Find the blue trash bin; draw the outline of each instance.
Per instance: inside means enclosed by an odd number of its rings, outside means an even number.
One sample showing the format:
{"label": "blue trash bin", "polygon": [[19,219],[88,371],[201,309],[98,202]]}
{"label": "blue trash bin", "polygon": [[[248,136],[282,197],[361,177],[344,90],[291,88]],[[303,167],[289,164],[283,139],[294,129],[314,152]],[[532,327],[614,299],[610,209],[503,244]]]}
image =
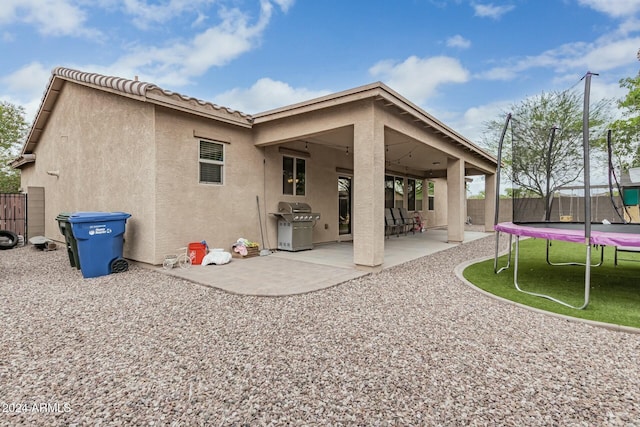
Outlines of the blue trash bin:
{"label": "blue trash bin", "polygon": [[76,212],[69,216],[68,220],[71,225],[72,231],[77,243],[79,260],[83,277],[89,278],[107,275],[111,273],[124,271],[128,270],[128,262],[122,258],[124,240],[123,236],[125,231],[126,220],[132,215],[122,212]]}

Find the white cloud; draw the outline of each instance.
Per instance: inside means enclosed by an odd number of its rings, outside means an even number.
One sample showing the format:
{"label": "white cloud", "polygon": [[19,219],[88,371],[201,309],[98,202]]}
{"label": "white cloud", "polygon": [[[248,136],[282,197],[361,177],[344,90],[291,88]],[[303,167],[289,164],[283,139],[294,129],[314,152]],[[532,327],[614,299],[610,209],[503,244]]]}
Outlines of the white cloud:
{"label": "white cloud", "polygon": [[456,58],[441,56],[426,58],[419,58],[415,56],[411,56],[401,63],[395,63],[391,61],[381,61],[369,69],[371,75],[381,80],[404,96],[420,104],[435,94],[439,85],[450,83],[463,83],[469,80],[469,73]]}
{"label": "white cloud", "polygon": [[21,68],[9,75],[0,78],[0,81],[7,90],[12,93],[16,93],[25,94],[28,98],[42,93],[51,74],[51,70],[46,68],[41,64],[36,61]]}
{"label": "white cloud", "polygon": [[21,68],[9,75],[0,78],[0,82],[7,93],[0,95],[0,99],[25,107],[26,116],[27,120],[32,120],[36,114],[49,79],[51,75],[51,70],[46,68],[40,63],[34,62]]}
{"label": "white cloud", "polygon": [[214,97],[216,103],[227,107],[247,113],[253,114],[284,106],[293,104],[329,94],[329,91],[315,91],[304,88],[294,88],[283,82],[273,80],[269,78],[261,78],[254,85],[247,89],[236,88],[220,94]]}
{"label": "white cloud", "polygon": [[84,24],[86,20],[86,13],[78,7],[70,0],[49,0],[45,1],[37,0],[4,0],[0,11],[0,24],[10,24],[16,22],[21,22],[33,25],[39,33],[50,36],[73,35],[96,37],[100,34],[97,30],[86,28]]}
{"label": "white cloud", "polygon": [[491,18],[497,20],[501,18],[505,14],[514,9],[513,5],[494,6],[492,3],[486,4],[473,3],[472,6],[474,9],[476,16],[482,17],[486,17]]}
{"label": "white cloud", "polygon": [[614,17],[625,17],[636,13],[640,11],[640,0],[578,0],[579,4],[586,6]]}
{"label": "white cloud", "polygon": [[281,9],[282,11],[286,13],[291,6],[295,3],[295,0],[273,0]]}
{"label": "white cloud", "polygon": [[260,42],[260,37],[270,21],[272,12],[272,4],[265,0],[261,4],[261,13],[257,21],[253,24],[249,23],[249,16],[238,9],[222,9],[220,13],[221,23],[198,34],[190,40],[184,41],[179,41],[161,47],[147,46],[138,46],[132,49],[130,53],[120,58],[111,68],[127,75],[139,75],[144,79],[160,84],[169,84],[173,86],[182,86],[189,83],[191,77],[200,76],[213,67],[219,67],[224,65],[254,48]]}
{"label": "white cloud", "polygon": [[640,37],[633,37],[614,39],[609,34],[591,43],[579,42],[565,44],[553,49],[545,51],[538,55],[521,58],[512,58],[510,64],[498,66],[478,74],[479,78],[491,80],[511,80],[523,72],[535,68],[547,68],[559,73],[566,73],[570,71],[581,74],[591,71],[597,73],[615,69],[622,66],[627,66],[637,62],[637,54],[640,43]]}
{"label": "white cloud", "polygon": [[[121,8],[124,13],[133,17],[133,24],[142,29],[147,29],[152,25],[165,23],[184,13],[193,13],[197,16],[193,26],[199,25],[206,16],[201,10],[215,4],[219,4],[221,9],[225,8],[224,3],[217,0],[170,0],[160,3],[147,0],[123,0],[120,6],[112,0],[102,0],[104,5],[112,7],[115,5]],[[271,8],[273,3],[285,12],[293,5],[295,0],[260,0],[260,4],[262,8]]]}
{"label": "white cloud", "polygon": [[611,42],[604,45],[597,45],[592,46],[581,55],[577,55],[566,59],[563,65],[573,68],[577,68],[581,67],[585,69],[599,72],[612,69],[637,61],[637,51],[640,44],[640,37],[635,37]]}
{"label": "white cloud", "polygon": [[622,22],[617,31],[620,35],[625,36],[630,33],[640,31],[640,20],[634,17],[630,17]]}
{"label": "white cloud", "polygon": [[486,122],[503,116],[505,117],[511,106],[515,102],[503,100],[468,108],[461,116],[459,115],[455,118],[451,119],[449,124],[454,129],[478,145],[482,145],[483,136],[485,128]]}
{"label": "white cloud", "polygon": [[[155,83],[167,88],[175,88],[191,83],[191,78],[204,74],[212,67],[219,67],[224,65],[258,45],[262,34],[270,21],[274,4],[267,0],[260,0],[260,14],[254,22],[250,21],[249,15],[237,9],[220,9],[218,24],[207,29],[187,40],[174,41],[162,46],[151,46],[135,45],[123,56],[110,65],[68,63],[64,66],[90,72],[132,78],[137,75],[142,80]],[[46,68],[41,64],[36,62],[23,67],[9,75],[0,78],[5,93],[0,94],[0,99],[26,106],[30,119],[36,112],[51,73],[51,68]],[[16,21],[18,15],[32,12],[32,8],[38,0],[7,0],[6,7],[0,8],[0,23]],[[297,89],[293,93],[303,93],[298,97],[291,95],[287,96],[281,91],[282,101],[276,101],[278,107],[292,98],[296,101],[315,96],[314,92]],[[113,10],[115,0],[97,0],[96,4],[105,9]],[[182,0],[172,0],[171,5],[177,10],[186,10],[188,1]],[[293,4],[292,0],[274,1],[277,7],[285,10]],[[62,4],[64,0],[51,0],[48,4]],[[265,85],[258,85],[251,89],[257,91]],[[205,19],[195,19],[201,23]],[[10,36],[5,36],[5,40],[10,40]],[[134,2],[140,6],[142,2]],[[83,27],[77,27],[79,32]]]}
{"label": "white cloud", "polygon": [[[595,102],[607,99],[616,101],[625,97],[627,93],[627,89],[621,88],[618,81],[612,81],[611,79],[607,79],[602,76],[598,76],[591,79],[590,101]],[[613,113],[618,113],[617,108]]]}
{"label": "white cloud", "polygon": [[471,46],[471,42],[460,35],[456,35],[447,39],[446,44],[447,46],[451,47],[455,47],[465,49],[469,48]]}
{"label": "white cloud", "polygon": [[122,6],[123,12],[134,17],[133,24],[141,28],[147,28],[152,24],[164,23],[183,13],[192,11],[199,13],[198,8],[214,3],[215,0],[170,0],[161,4],[153,3],[151,4],[144,0],[122,0]]}
{"label": "white cloud", "polygon": [[504,67],[495,67],[487,71],[477,74],[476,77],[487,80],[493,80],[506,81],[514,79],[517,75],[518,70],[514,68]]}
{"label": "white cloud", "polygon": [[197,18],[195,19],[191,25],[192,28],[200,27],[208,18],[205,14],[198,12]]}

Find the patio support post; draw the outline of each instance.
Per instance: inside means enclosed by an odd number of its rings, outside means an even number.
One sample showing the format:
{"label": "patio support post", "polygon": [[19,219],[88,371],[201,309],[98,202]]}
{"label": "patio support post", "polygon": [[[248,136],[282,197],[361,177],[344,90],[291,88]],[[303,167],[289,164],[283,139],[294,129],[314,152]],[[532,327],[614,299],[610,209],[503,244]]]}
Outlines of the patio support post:
{"label": "patio support post", "polygon": [[464,161],[460,159],[455,159],[449,158],[447,166],[447,216],[448,242],[453,243],[460,243],[464,240],[465,210],[466,199],[465,188],[464,165]]}
{"label": "patio support post", "polygon": [[359,266],[368,267],[380,266],[384,261],[384,187],[385,162],[384,126],[381,120],[376,120],[376,108],[372,104],[372,109],[365,114],[362,119],[355,122],[354,129],[354,190],[353,197],[353,231],[354,263]]}
{"label": "patio support post", "polygon": [[495,203],[496,189],[496,174],[485,174],[485,191],[484,212],[485,210],[484,219],[484,229],[487,233],[493,231],[494,220],[497,207]]}

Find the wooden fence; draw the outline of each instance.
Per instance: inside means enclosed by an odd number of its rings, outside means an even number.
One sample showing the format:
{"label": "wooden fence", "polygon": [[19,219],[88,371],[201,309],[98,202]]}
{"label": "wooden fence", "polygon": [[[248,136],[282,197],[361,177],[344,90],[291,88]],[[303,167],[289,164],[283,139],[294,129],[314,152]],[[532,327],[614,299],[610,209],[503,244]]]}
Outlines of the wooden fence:
{"label": "wooden fence", "polygon": [[27,194],[9,193],[0,193],[0,230],[7,230],[23,236],[27,239]]}

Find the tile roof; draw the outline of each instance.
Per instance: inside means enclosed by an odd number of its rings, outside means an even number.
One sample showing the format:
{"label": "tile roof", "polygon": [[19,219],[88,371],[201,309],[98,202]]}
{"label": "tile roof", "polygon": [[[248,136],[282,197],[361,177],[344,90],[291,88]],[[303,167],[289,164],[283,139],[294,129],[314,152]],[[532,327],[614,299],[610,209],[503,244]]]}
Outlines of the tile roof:
{"label": "tile roof", "polygon": [[187,112],[246,127],[251,127],[254,121],[253,116],[209,102],[163,89],[154,84],[120,77],[108,76],[62,67],[57,67],[52,70],[52,74],[44,93],[39,109],[22,148],[20,156],[11,163],[14,168],[35,161],[35,156],[32,154],[46,126],[65,81],[70,81],[136,98],[146,102],[150,102],[170,108]]}
{"label": "tile roof", "polygon": [[90,73],[62,67],[55,67],[52,72],[52,76],[59,76],[73,81],[88,83],[99,86],[112,89],[130,94],[141,96],[144,96],[148,87],[153,86],[149,83],[131,80],[118,77],[106,76],[94,73]]}
{"label": "tile roof", "polygon": [[53,77],[58,76],[73,81],[81,83],[86,83],[132,95],[146,97],[151,92],[193,105],[197,105],[230,114],[251,122],[252,116],[233,109],[164,89],[152,83],[111,76],[107,76],[95,73],[84,72],[63,67],[56,67],[52,72]]}

